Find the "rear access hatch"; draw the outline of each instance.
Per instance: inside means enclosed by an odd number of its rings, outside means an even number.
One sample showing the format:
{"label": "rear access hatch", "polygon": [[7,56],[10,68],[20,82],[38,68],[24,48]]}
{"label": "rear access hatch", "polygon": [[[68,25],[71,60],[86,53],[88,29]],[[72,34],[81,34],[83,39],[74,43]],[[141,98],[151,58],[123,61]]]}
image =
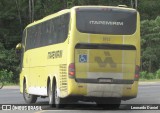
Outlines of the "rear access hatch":
{"label": "rear access hatch", "polygon": [[103,44],[77,44],[75,48],[75,71],[76,81],[80,83],[96,83],[104,84],[102,83],[117,84],[131,84],[134,82],[136,55],[136,50],[135,46],[131,45]]}

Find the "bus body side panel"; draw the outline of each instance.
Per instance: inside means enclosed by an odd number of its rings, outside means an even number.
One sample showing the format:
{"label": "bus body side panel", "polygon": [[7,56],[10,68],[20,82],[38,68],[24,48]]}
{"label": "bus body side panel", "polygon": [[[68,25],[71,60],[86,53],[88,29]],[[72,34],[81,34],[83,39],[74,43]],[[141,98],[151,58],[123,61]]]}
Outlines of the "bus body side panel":
{"label": "bus body side panel", "polygon": [[67,53],[68,55],[67,48],[68,50],[67,44],[68,38],[63,44],[59,44],[52,46],[48,47],[47,51],[46,55],[47,53],[47,64],[46,68],[47,72],[47,75],[51,77],[52,81],[55,77],[56,80],[56,82],[58,89],[58,95],[61,97],[66,97],[68,94],[67,89],[68,91],[67,74]]}
{"label": "bus body side panel", "polygon": [[[137,25],[136,32],[131,36],[133,37],[129,38],[126,36],[124,37],[126,37],[124,41],[124,43],[128,44],[132,44],[135,45],[136,49],[136,66],[140,67],[140,49],[141,51],[140,41],[141,37],[140,39],[140,16],[138,12],[137,13]],[[136,97],[138,92],[138,80],[135,80],[134,84],[132,86],[132,90],[129,90],[130,88],[123,89],[123,95],[124,99],[126,97]]]}
{"label": "bus body side panel", "polygon": [[68,93],[67,92],[67,56],[67,50],[66,52],[67,46],[67,40],[63,43],[65,44],[49,45],[51,46],[44,47],[28,50],[24,53],[24,57],[23,64],[24,62],[24,67],[21,72],[20,77],[20,90],[22,94],[23,92],[23,81],[24,77],[26,77],[27,87],[27,92],[30,94],[45,96],[47,96],[47,84],[48,76],[51,80],[52,81],[55,76],[59,92],[59,96],[62,97],[66,97]]}
{"label": "bus body side panel", "polygon": [[[23,65],[20,73],[20,92],[23,93],[23,89],[24,79],[26,79],[26,81],[27,87],[31,84],[30,83],[29,81],[28,81],[30,77],[29,74],[30,76],[30,62],[28,61],[30,54],[28,51],[25,51],[23,56],[23,60],[22,65]],[[27,92],[28,92],[28,88],[27,88]]]}
{"label": "bus body side panel", "polygon": [[27,87],[27,93],[35,95],[48,96],[47,93],[47,89],[48,81],[52,82],[55,77],[56,81],[57,87],[59,91],[58,95],[61,97],[66,97],[67,95],[67,45],[68,41],[67,38],[68,32],[68,28],[70,16],[70,11],[71,10],[67,9],[54,14],[52,14],[40,20],[34,22],[30,24],[26,27],[27,33],[26,31],[25,48],[26,49],[23,57],[23,61],[24,67],[20,75],[20,84],[21,88],[20,89],[22,93],[23,91],[23,78],[26,77]]}
{"label": "bus body side panel", "polygon": [[28,50],[30,54],[29,60],[30,64],[30,74],[28,91],[30,91],[27,93],[31,94],[42,95],[47,95],[46,81],[47,79],[46,70],[45,65],[46,67],[46,59],[47,55],[45,51],[46,49],[43,47],[39,48],[33,49]]}

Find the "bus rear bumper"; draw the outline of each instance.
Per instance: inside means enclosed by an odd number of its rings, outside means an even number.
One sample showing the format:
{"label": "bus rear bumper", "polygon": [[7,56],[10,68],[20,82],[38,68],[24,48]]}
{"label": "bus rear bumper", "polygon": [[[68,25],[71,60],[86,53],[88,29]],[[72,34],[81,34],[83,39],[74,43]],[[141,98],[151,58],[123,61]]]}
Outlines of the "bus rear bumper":
{"label": "bus rear bumper", "polygon": [[91,97],[95,97],[100,98],[98,97],[105,98],[121,98],[123,100],[128,100],[136,97],[137,96],[138,88],[138,81],[133,81],[133,84],[102,84],[86,83],[80,83],[74,82],[69,88],[68,95],[73,96],[80,96]]}

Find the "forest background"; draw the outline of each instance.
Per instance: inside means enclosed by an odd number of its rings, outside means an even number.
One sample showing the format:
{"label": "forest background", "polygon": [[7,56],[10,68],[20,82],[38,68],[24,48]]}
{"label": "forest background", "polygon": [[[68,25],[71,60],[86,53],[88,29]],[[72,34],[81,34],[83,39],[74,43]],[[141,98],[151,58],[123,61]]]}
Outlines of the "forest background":
{"label": "forest background", "polygon": [[[15,47],[17,43],[21,42],[22,34],[24,29],[26,25],[34,21],[42,18],[50,14],[52,14],[63,9],[70,8],[77,5],[98,5],[115,6],[124,4],[128,6],[129,7],[133,6],[135,0],[0,0],[0,75],[9,83],[18,83],[19,81],[19,66],[20,62],[15,53]],[[141,69],[140,78],[143,79],[160,79],[160,59],[159,61],[160,55],[160,0],[138,0],[137,5],[137,9],[140,13],[141,17]]]}

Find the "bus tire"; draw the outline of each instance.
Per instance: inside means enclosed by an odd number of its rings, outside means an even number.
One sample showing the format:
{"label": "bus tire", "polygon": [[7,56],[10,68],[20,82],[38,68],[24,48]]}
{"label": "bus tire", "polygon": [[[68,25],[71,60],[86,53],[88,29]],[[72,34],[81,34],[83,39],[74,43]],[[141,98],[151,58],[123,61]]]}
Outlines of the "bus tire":
{"label": "bus tire", "polygon": [[54,90],[55,100],[55,104],[56,108],[63,108],[65,104],[64,99],[59,97],[57,91],[58,93],[57,88],[58,90],[57,85],[55,85]]}
{"label": "bus tire", "polygon": [[35,103],[37,100],[37,96],[35,95],[28,94],[26,91],[26,83],[24,81],[23,88],[23,97],[26,103],[28,104]]}
{"label": "bus tire", "polygon": [[50,107],[54,107],[55,102],[54,104],[55,101],[54,90],[54,89],[55,88],[51,87],[51,83],[49,83],[48,87],[48,91],[49,103]]}

